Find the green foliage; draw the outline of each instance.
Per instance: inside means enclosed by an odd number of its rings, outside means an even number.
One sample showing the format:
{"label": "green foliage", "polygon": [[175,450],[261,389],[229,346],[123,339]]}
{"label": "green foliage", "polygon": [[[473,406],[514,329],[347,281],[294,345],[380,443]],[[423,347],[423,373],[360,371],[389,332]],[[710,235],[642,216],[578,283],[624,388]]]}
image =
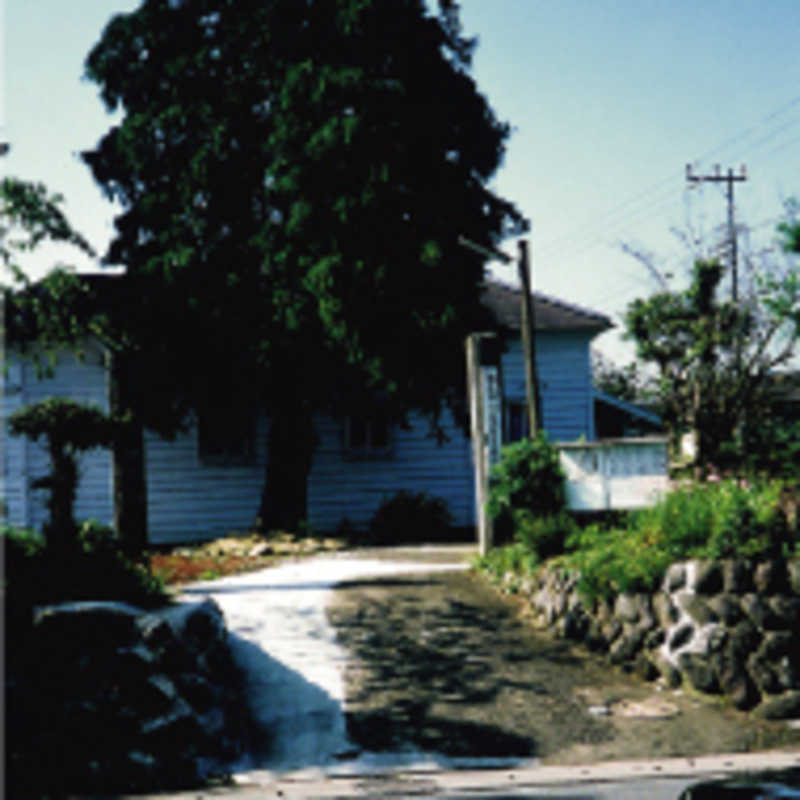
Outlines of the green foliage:
{"label": "green foliage", "polygon": [[800,213],[800,201],[796,198],[791,198],[786,203],[787,219],[778,225],[778,230],[781,235],[783,248],[786,252],[800,254],[800,219],[797,218]]}
{"label": "green foliage", "polygon": [[383,502],[372,517],[369,526],[370,541],[375,544],[388,545],[413,542],[418,543],[447,540],[449,536],[452,522],[452,518],[446,503],[443,499],[429,496],[426,492],[418,493],[401,491]]}
{"label": "green foliage", "polygon": [[796,556],[800,542],[796,510],[800,493],[798,485],[775,481],[746,485],[730,480],[717,483],[694,484],[677,489],[652,508],[630,513],[616,525],[590,524],[580,527],[567,516],[526,520],[517,530],[514,544],[493,551],[477,564],[493,579],[507,581],[506,572],[516,572],[523,577],[545,558],[559,557],[564,565],[580,573],[578,588],[589,598],[612,597],[621,592],[650,592],[659,586],[668,567],[674,562],[691,558],[706,559],[733,558],[776,558]]}
{"label": "green foliage", "polygon": [[56,443],[69,453],[100,447],[106,447],[112,443],[115,431],[114,424],[104,412],[97,408],[87,406],[63,397],[51,397],[39,402],[28,405],[14,412],[9,418],[9,428],[13,434],[25,436],[34,441],[42,437],[49,443]]}
{"label": "green foliage", "polygon": [[[682,291],[663,291],[630,304],[625,317],[626,335],[636,342],[638,357],[658,368],[660,376],[661,413],[672,434],[675,448],[682,433],[695,430],[697,441],[696,473],[701,477],[711,471],[745,474],[797,475],[796,444],[790,424],[773,421],[774,396],[769,392],[775,369],[792,361],[800,335],[800,275],[795,265],[781,271],[776,268],[754,276],[744,298],[726,299],[720,287],[724,272],[719,262],[695,262],[689,287]],[[786,253],[800,253],[797,242],[799,224],[794,218],[779,225]]]}
{"label": "green foliage", "polygon": [[573,536],[578,529],[577,523],[565,510],[553,515],[538,515],[528,510],[522,509],[515,511],[513,515],[514,525],[514,539],[528,552],[535,556],[536,561],[543,561],[563,553],[565,549],[566,542]]}
{"label": "green foliage", "polygon": [[799,539],[796,523],[791,523],[785,508],[787,485],[777,480],[745,486],[731,480],[717,483],[691,485],[672,492],[653,508],[630,514],[627,526],[608,530],[591,526],[567,540],[568,564],[581,572],[580,589],[590,596],[608,596],[627,591],[651,591],[659,585],[667,568],[673,562],[689,558],[716,559],[723,558],[786,557],[793,553]]}
{"label": "green foliage", "polygon": [[85,553],[100,553],[119,554],[121,550],[120,542],[116,533],[112,527],[105,525],[94,519],[84,520],[78,527],[77,540],[81,550]]}
{"label": "green foliage", "polygon": [[15,641],[31,623],[34,606],[85,600],[100,600],[126,602],[142,608],[153,608],[166,604],[169,599],[162,583],[143,566],[125,558],[114,544],[110,530],[90,520],[80,527],[81,547],[63,551],[49,547],[36,532],[8,527],[0,528],[0,537],[4,551],[7,641]]}
{"label": "green foliage", "polygon": [[474,568],[481,570],[489,579],[493,583],[503,587],[504,591],[516,592],[525,578],[533,574],[540,563],[538,557],[519,541],[508,545],[492,549],[484,556],[477,557],[473,564]]}
{"label": "green foliage", "polygon": [[59,207],[64,200],[60,194],[51,195],[44,185],[31,183],[9,176],[0,180],[0,262],[15,280],[25,282],[25,278],[18,260],[19,255],[33,250],[44,241],[67,243],[89,255],[94,255],[93,250],[84,237],[73,229]]}
{"label": "green foliage", "polygon": [[501,461],[493,466],[490,477],[488,512],[493,521],[496,542],[508,541],[513,534],[516,512],[521,511],[536,515],[549,515],[556,514],[565,508],[566,500],[564,484],[565,477],[560,465],[558,449],[549,443],[544,432],[540,432],[534,439],[526,439],[503,448]]}
{"label": "green foliage", "polygon": [[657,382],[643,371],[643,367],[641,363],[633,361],[623,366],[618,366],[604,357],[598,352],[592,351],[592,375],[594,387],[600,391],[627,402],[636,403],[644,403],[651,407],[655,406],[656,413],[660,413],[660,407]]}
{"label": "green foliage", "polygon": [[748,474],[773,476],[777,478],[794,479],[800,477],[800,420],[791,420],[779,417],[775,414],[765,414],[757,423],[748,426],[742,439],[740,451],[742,462]]}
{"label": "green foliage", "polygon": [[651,540],[652,531],[636,528],[629,528],[605,530],[597,526],[591,526],[583,532],[578,540],[571,543],[574,549],[565,562],[580,573],[578,588],[585,595],[591,598],[603,596],[609,598],[620,592],[651,591],[658,585],[673,558],[667,551]]}
{"label": "green foliage", "polygon": [[20,557],[34,557],[41,554],[45,546],[45,539],[39,532],[32,529],[18,528],[12,526],[0,525],[0,537],[4,543],[6,558],[10,552],[18,553]]}
{"label": "green foliage", "polygon": [[173,410],[214,408],[216,387],[265,407],[274,421],[270,435],[290,434],[269,444],[273,458],[263,516],[267,527],[291,523],[275,515],[302,495],[286,483],[305,484],[315,437],[309,432],[315,410],[344,415],[370,408],[376,392],[384,393],[394,418],[413,408],[436,418],[443,402],[455,402],[464,392],[463,359],[453,358],[467,334],[490,323],[480,302],[483,259],[457,246],[460,233],[489,246],[525,224],[519,211],[486,187],[501,161],[510,127],[498,120],[468,71],[472,43],[460,34],[455,3],[432,17],[421,0],[298,2],[294,0],[205,0],[199,3],[145,2],[134,12],[114,17],[86,59],[86,76],[97,84],[108,110],[122,110],[121,119],[85,157],[99,185],[122,206],[107,259],[126,265],[130,300],[110,313],[109,328],[134,351],[147,373],[147,391],[135,395],[133,407],[139,417],[173,423]]}

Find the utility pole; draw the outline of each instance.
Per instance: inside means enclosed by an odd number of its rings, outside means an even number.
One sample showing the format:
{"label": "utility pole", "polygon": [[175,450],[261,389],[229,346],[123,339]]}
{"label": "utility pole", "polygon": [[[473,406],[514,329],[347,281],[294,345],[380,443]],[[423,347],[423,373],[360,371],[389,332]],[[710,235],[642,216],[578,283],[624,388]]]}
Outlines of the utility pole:
{"label": "utility pole", "polygon": [[728,222],[728,233],[731,251],[730,258],[732,289],[732,298],[734,303],[738,303],[737,241],[734,222],[734,183],[747,180],[745,164],[741,166],[739,175],[735,174],[733,168],[728,168],[727,173],[723,175],[719,164],[714,166],[714,173],[710,175],[693,175],[691,164],[686,164],[686,179],[691,183],[710,182],[714,183],[727,182]]}
{"label": "utility pole", "polygon": [[[526,393],[529,428],[529,438],[534,438],[538,432],[541,419],[541,406],[535,348],[535,305],[532,297],[528,253],[528,242],[523,239],[518,242],[519,250],[518,267],[519,277],[522,288],[521,311],[521,333],[526,374]],[[514,259],[500,251],[483,247],[463,236],[459,236],[459,244],[483,255],[488,258],[499,260],[507,264]]]}
{"label": "utility pole", "polygon": [[[470,401],[471,433],[475,471],[476,517],[481,555],[486,555],[493,545],[493,526],[487,512],[490,467],[499,460],[502,441],[502,426],[503,386],[499,341],[494,333],[474,333],[469,336],[466,343],[468,390]],[[530,438],[538,431],[539,399],[534,343],[535,313],[530,288],[527,241],[521,240],[519,244],[519,274],[522,285],[522,336],[525,359],[527,398]],[[485,247],[460,235],[459,244],[488,258],[510,263],[513,259],[503,252]]]}
{"label": "utility pole", "polygon": [[[705,182],[716,183],[727,182],[727,216],[730,253],[731,281],[731,295],[734,306],[738,308],[738,293],[737,239],[734,221],[734,183],[746,181],[747,177],[745,165],[741,165],[739,174],[734,174],[733,168],[728,168],[727,173],[723,175],[719,164],[714,165],[714,172],[710,175],[693,175],[691,164],[686,164],[686,179],[691,183],[700,183]],[[735,367],[737,380],[741,379],[742,367],[742,341],[741,328],[738,324],[735,333]],[[700,386],[695,385],[695,421],[698,452],[702,453],[701,438],[704,434],[697,425],[696,416],[701,401],[699,396]],[[731,421],[735,429],[739,430],[742,425],[746,425],[746,420],[741,420],[738,414],[736,419]],[[698,472],[703,471],[701,466]],[[709,364],[709,369],[714,367]]]}
{"label": "utility pole", "polygon": [[538,385],[535,346],[535,304],[532,298],[528,256],[528,245],[527,240],[520,240],[518,265],[520,281],[523,289],[521,333],[525,363],[526,383],[526,393],[529,428],[529,438],[533,439],[538,434],[540,419],[540,395]]}

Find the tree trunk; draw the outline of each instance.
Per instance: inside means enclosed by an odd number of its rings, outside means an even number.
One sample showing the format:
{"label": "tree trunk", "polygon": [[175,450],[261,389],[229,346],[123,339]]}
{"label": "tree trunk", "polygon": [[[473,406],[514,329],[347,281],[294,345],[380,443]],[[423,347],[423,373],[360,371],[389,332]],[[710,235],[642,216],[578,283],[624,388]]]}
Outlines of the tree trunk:
{"label": "tree trunk", "polygon": [[312,464],[315,439],[312,413],[309,405],[288,397],[285,402],[273,403],[271,408],[266,477],[259,514],[262,528],[266,530],[282,530],[296,533],[301,531],[307,520],[307,483]]}
{"label": "tree trunk", "polygon": [[40,486],[48,488],[50,493],[48,505],[49,511],[49,519],[43,528],[48,548],[53,552],[63,555],[67,553],[75,546],[77,527],[74,518],[74,507],[78,478],[77,467],[74,456],[66,452],[65,443],[51,440],[49,446],[52,473],[46,478],[38,482]]}
{"label": "tree trunk", "polygon": [[117,420],[117,432],[112,449],[113,481],[114,527],[125,551],[130,557],[138,557],[148,544],[147,522],[147,500],[143,432],[142,426],[130,409],[129,399],[135,378],[130,358],[118,353],[110,355],[109,411],[113,419]]}

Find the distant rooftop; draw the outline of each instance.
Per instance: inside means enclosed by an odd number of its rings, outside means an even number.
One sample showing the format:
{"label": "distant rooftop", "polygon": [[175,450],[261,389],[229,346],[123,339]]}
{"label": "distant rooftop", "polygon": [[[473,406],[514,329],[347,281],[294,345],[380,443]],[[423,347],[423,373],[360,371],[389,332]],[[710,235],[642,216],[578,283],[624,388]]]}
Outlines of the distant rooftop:
{"label": "distant rooftop", "polygon": [[[535,326],[536,330],[589,330],[602,331],[613,327],[613,323],[607,316],[558,299],[553,298],[538,292],[532,292],[534,302]],[[488,282],[483,289],[483,303],[491,310],[499,324],[508,329],[517,330],[521,328],[521,312],[522,290],[499,282]]]}

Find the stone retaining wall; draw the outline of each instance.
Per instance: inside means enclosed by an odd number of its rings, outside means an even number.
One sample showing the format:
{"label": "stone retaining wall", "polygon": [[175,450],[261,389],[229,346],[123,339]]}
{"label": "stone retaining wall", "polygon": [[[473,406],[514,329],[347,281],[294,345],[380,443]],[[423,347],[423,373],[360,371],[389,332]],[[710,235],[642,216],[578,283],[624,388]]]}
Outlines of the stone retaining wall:
{"label": "stone retaining wall", "polygon": [[7,788],[14,788],[9,796],[35,796],[63,792],[115,793],[196,786],[239,754],[245,730],[240,681],[232,660],[222,613],[212,600],[175,606],[149,612],[118,602],[84,602],[38,607],[26,636],[7,655],[6,694],[7,753]]}
{"label": "stone retaining wall", "polygon": [[586,602],[576,589],[578,576],[561,569],[547,568],[518,588],[526,598],[540,626],[549,628],[558,636],[584,642],[592,649],[607,653],[612,663],[637,672],[648,680],[660,679],[675,688],[685,681],[701,692],[726,695],[737,709],[749,710],[758,706],[757,713],[767,718],[800,717],[800,562],[729,560],[716,562],[691,561],[674,564],[666,574],[660,591],[652,594],[620,594],[612,601]]}

